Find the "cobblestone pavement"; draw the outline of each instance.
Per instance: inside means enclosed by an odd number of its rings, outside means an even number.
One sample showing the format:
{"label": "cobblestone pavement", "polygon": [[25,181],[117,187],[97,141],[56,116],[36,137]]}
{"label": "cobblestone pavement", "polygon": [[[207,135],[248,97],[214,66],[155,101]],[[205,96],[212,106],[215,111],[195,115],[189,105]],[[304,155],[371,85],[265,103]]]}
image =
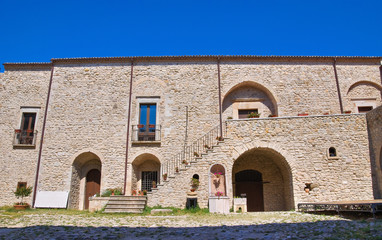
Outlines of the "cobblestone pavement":
{"label": "cobblestone pavement", "polygon": [[254,213],[220,215],[216,214],[151,215],[141,215],[74,213],[70,213],[44,210],[46,211],[33,211],[23,214],[10,214],[5,211],[0,211],[0,239],[200,239],[325,239],[382,239],[382,219],[352,220],[335,216],[306,214],[297,212],[276,212]]}

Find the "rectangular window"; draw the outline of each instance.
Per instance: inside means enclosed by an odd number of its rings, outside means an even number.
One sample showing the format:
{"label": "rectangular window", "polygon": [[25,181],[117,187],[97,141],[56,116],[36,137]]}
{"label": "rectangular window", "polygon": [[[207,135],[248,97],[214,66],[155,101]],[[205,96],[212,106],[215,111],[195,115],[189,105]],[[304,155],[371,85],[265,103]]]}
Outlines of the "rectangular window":
{"label": "rectangular window", "polygon": [[258,109],[239,109],[238,112],[239,119],[242,119],[249,118],[249,116],[252,112],[256,114],[258,114]]}
{"label": "rectangular window", "polygon": [[21,126],[20,127],[19,144],[22,144],[31,145],[35,142],[33,140],[34,136],[34,133],[36,117],[36,113],[30,113],[24,112],[22,116]]}
{"label": "rectangular window", "polygon": [[358,109],[358,113],[366,113],[374,109],[373,108],[372,106],[359,106]]}
{"label": "rectangular window", "polygon": [[140,141],[155,141],[156,123],[156,104],[140,104],[139,128],[138,139]]}
{"label": "rectangular window", "polygon": [[18,182],[17,187],[17,189],[22,188],[22,187],[27,188],[27,182]]}

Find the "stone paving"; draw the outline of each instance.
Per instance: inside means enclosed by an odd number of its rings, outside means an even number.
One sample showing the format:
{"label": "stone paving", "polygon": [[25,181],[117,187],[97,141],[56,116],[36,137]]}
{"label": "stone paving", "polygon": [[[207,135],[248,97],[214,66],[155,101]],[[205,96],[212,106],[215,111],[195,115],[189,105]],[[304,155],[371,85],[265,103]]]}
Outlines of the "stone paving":
{"label": "stone paving", "polygon": [[89,213],[82,213],[68,214],[64,212],[50,212],[46,210],[42,212],[34,212],[23,214],[9,214],[4,211],[0,211],[0,239],[382,239],[382,219],[352,220],[336,216],[306,214],[297,212],[276,212],[254,213],[220,215],[216,214],[151,215],[137,215]]}

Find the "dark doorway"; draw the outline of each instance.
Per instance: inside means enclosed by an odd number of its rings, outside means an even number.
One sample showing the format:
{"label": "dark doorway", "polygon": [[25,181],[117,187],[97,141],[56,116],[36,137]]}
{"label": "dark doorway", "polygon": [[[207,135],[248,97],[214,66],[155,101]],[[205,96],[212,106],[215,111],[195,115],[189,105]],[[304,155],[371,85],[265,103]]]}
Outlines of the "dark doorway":
{"label": "dark doorway", "polygon": [[96,169],[93,169],[89,171],[86,176],[86,183],[85,202],[85,209],[88,209],[89,207],[89,197],[93,196],[98,193],[100,193],[100,185],[101,173],[100,171]]}
{"label": "dark doorway", "polygon": [[142,171],[142,185],[141,187],[142,191],[145,190],[150,192],[151,191],[153,186],[153,182],[158,183],[157,173],[159,173],[156,171]]}
{"label": "dark doorway", "polygon": [[251,212],[258,211],[264,211],[263,185],[262,178],[262,174],[255,170],[245,170],[239,172],[235,174],[235,196],[241,196],[245,194],[247,198],[247,211]]}

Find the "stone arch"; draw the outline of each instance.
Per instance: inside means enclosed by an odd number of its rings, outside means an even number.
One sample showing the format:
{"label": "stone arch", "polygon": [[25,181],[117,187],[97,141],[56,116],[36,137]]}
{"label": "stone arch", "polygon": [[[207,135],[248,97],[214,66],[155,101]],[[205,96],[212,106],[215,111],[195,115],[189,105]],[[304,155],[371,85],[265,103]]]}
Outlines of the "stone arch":
{"label": "stone arch", "polygon": [[363,113],[375,108],[381,104],[382,86],[374,82],[368,81],[359,81],[352,84],[348,89],[345,98],[345,102],[344,106],[346,111],[351,111],[355,113]]}
{"label": "stone arch", "polygon": [[134,158],[132,162],[132,192],[135,190],[137,191],[144,190],[151,191],[153,184],[154,180],[156,184],[160,183],[160,176],[161,162],[157,156],[151,153],[142,153]]}
{"label": "stone arch", "polygon": [[[87,206],[88,196],[86,196],[86,188],[87,176],[90,171],[94,170],[99,171],[100,175],[97,181],[99,185],[99,189],[101,188],[101,183],[102,163],[100,157],[96,154],[92,152],[88,151],[87,152],[83,152],[77,155],[74,159],[72,165],[71,185],[70,190],[69,204],[69,208],[83,210]],[[100,191],[96,192],[90,194],[93,195]]]}
{"label": "stone arch", "polygon": [[227,196],[227,182],[226,175],[227,171],[225,166],[219,163],[214,163],[216,164],[211,165],[209,171],[209,196],[216,196],[217,191],[223,194],[219,196]]}
{"label": "stone arch", "polygon": [[382,86],[374,82],[363,80],[364,81],[359,81],[352,84],[348,89],[347,94],[349,94],[351,90],[352,90],[358,86],[366,85],[367,86],[371,86],[375,88],[380,91],[382,91]]}
{"label": "stone arch", "polygon": [[[235,160],[232,167],[232,176],[233,196],[239,196],[245,193],[247,196],[248,211],[273,211],[290,210],[294,208],[293,187],[292,169],[284,156],[274,149],[266,147],[256,147],[243,151]],[[255,181],[251,181],[240,183],[236,183],[236,174],[242,173],[248,170],[248,174],[252,174],[257,172],[261,174],[262,179],[260,182],[256,176],[252,176]],[[247,179],[251,179],[250,175]],[[260,194],[262,197],[258,198]]]}
{"label": "stone arch", "polygon": [[244,81],[234,86],[224,95],[223,100],[222,107],[223,113],[225,117],[239,118],[236,112],[240,109],[250,109],[254,108],[258,109],[261,117],[268,117],[268,115],[278,115],[278,109],[277,100],[272,92],[268,88],[261,84],[256,82],[248,81]]}

